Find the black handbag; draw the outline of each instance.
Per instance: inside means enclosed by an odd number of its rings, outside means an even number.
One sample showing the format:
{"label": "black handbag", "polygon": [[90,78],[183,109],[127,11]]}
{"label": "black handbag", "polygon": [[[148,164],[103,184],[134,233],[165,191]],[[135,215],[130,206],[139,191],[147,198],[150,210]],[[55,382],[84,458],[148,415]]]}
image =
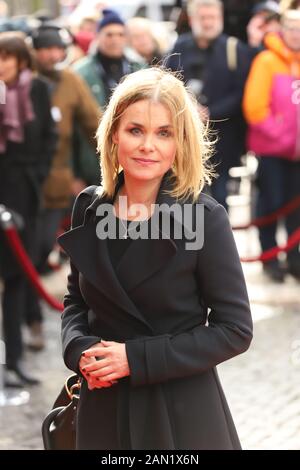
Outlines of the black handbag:
{"label": "black handbag", "polygon": [[51,410],[44,419],[42,425],[42,432],[43,442],[45,450],[75,450],[76,446],[76,421],[77,407],[79,399],[79,395],[81,384],[81,380],[77,374],[74,374],[67,378],[67,379]]}

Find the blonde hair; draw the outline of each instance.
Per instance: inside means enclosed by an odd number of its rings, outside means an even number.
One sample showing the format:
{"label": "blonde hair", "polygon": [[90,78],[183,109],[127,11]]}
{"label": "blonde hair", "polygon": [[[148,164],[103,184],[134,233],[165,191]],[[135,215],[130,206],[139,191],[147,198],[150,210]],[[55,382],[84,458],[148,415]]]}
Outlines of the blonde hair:
{"label": "blonde hair", "polygon": [[128,19],[126,23],[127,30],[129,34],[129,39],[131,34],[136,28],[140,28],[143,32],[149,34],[156,47],[158,48],[160,52],[162,48],[159,39],[159,35],[156,34],[156,30],[155,25],[156,26],[154,22],[147,18],[139,17],[133,17],[129,19]]}
{"label": "blonde hair", "polygon": [[299,9],[300,5],[298,0],[281,0],[280,3],[280,9],[283,14],[286,10],[295,10]]}
{"label": "blonde hair", "polygon": [[205,183],[210,184],[213,174],[213,170],[208,164],[208,160],[211,154],[212,144],[208,138],[208,129],[203,123],[200,117],[195,97],[186,89],[182,81],[174,74],[160,67],[153,67],[140,70],[124,77],[116,88],[102,117],[96,134],[101,165],[102,179],[102,192],[112,197],[114,193],[120,169],[117,152],[117,146],[113,142],[113,134],[117,131],[120,120],[127,107],[141,100],[153,100],[166,106],[171,113],[175,135],[177,149],[172,170],[172,178],[174,184],[171,190],[167,192],[177,199],[192,196],[193,202],[197,199]]}
{"label": "blonde hair", "polygon": [[299,21],[300,19],[300,9],[298,10],[288,10],[284,11],[281,17],[281,22],[284,23],[286,22],[284,21],[288,21],[290,20],[295,21]]}

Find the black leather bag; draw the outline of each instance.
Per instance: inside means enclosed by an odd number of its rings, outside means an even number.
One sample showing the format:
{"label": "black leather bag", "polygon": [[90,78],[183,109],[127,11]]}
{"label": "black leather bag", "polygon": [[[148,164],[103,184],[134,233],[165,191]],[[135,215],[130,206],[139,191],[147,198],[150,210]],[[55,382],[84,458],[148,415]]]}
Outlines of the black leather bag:
{"label": "black leather bag", "polygon": [[81,383],[81,380],[77,374],[72,374],[66,381],[52,408],[43,421],[42,426],[42,436],[45,450],[75,450],[76,446],[76,420],[77,408]]}

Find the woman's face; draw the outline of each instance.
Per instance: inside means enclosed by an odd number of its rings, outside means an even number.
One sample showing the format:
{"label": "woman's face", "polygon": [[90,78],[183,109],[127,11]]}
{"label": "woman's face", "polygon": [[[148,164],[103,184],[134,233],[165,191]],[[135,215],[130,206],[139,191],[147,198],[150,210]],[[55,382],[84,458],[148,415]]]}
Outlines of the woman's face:
{"label": "woman's face", "polygon": [[0,80],[7,84],[13,83],[17,78],[19,73],[19,67],[18,62],[16,57],[11,55],[1,55],[0,53]]}
{"label": "woman's face", "polygon": [[150,32],[146,31],[142,28],[136,27],[129,30],[129,40],[132,47],[134,49],[143,57],[151,56],[155,49],[155,44]]}
{"label": "woman's face", "polygon": [[146,180],[161,179],[166,172],[171,168],[175,158],[176,150],[175,137],[171,119],[171,114],[168,108],[160,103],[145,99],[137,102],[127,107],[120,120],[118,129],[113,136],[113,141],[118,147],[118,160],[123,169],[125,174],[136,180]]}

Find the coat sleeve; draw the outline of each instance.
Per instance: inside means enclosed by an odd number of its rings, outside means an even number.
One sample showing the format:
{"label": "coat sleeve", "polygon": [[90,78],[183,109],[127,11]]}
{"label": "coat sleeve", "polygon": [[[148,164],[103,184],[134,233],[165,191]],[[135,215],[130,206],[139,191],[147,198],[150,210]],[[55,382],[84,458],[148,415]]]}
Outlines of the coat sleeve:
{"label": "coat sleeve", "polygon": [[99,121],[102,113],[100,107],[90,91],[88,86],[81,77],[73,73],[74,79],[74,83],[76,86],[77,97],[76,116],[76,121],[80,127],[91,146],[93,148],[96,150],[96,141],[95,137],[96,131],[98,127]]}
{"label": "coat sleeve", "polygon": [[40,85],[38,98],[39,102],[39,106],[42,111],[41,122],[42,130],[42,134],[41,139],[42,143],[41,158],[38,160],[37,165],[38,176],[41,183],[43,183],[47,176],[51,167],[53,157],[57,148],[58,138],[58,134],[56,126],[51,113],[51,98],[49,89],[46,83],[40,80],[39,85]]}
{"label": "coat sleeve", "polygon": [[243,110],[246,121],[250,124],[256,124],[264,122],[271,116],[271,95],[273,79],[273,67],[272,58],[268,51],[262,51],[254,60],[246,83],[243,101]]}
{"label": "coat sleeve", "polygon": [[165,334],[158,336],[129,340],[125,343],[130,371],[131,383],[136,386],[156,383],[178,378],[199,374],[247,350],[252,338],[252,322],[246,286],[238,254],[226,211],[221,205],[217,205],[213,210],[206,212],[204,240],[204,247],[199,251],[196,275],[200,295],[210,311],[206,325],[200,324],[191,330],[175,335]]}
{"label": "coat sleeve", "polygon": [[[68,278],[67,292],[64,297],[64,310],[62,314],[61,334],[62,336],[62,347],[64,362],[68,368],[80,374],[79,367],[79,362],[82,352],[98,342],[102,339],[89,334],[88,319],[88,312],[89,308],[82,297],[79,285],[79,272],[70,261],[70,271]],[[74,204],[72,216],[72,228],[79,226],[83,218],[83,214],[87,203],[90,202],[90,197],[86,194],[80,192]]]}

